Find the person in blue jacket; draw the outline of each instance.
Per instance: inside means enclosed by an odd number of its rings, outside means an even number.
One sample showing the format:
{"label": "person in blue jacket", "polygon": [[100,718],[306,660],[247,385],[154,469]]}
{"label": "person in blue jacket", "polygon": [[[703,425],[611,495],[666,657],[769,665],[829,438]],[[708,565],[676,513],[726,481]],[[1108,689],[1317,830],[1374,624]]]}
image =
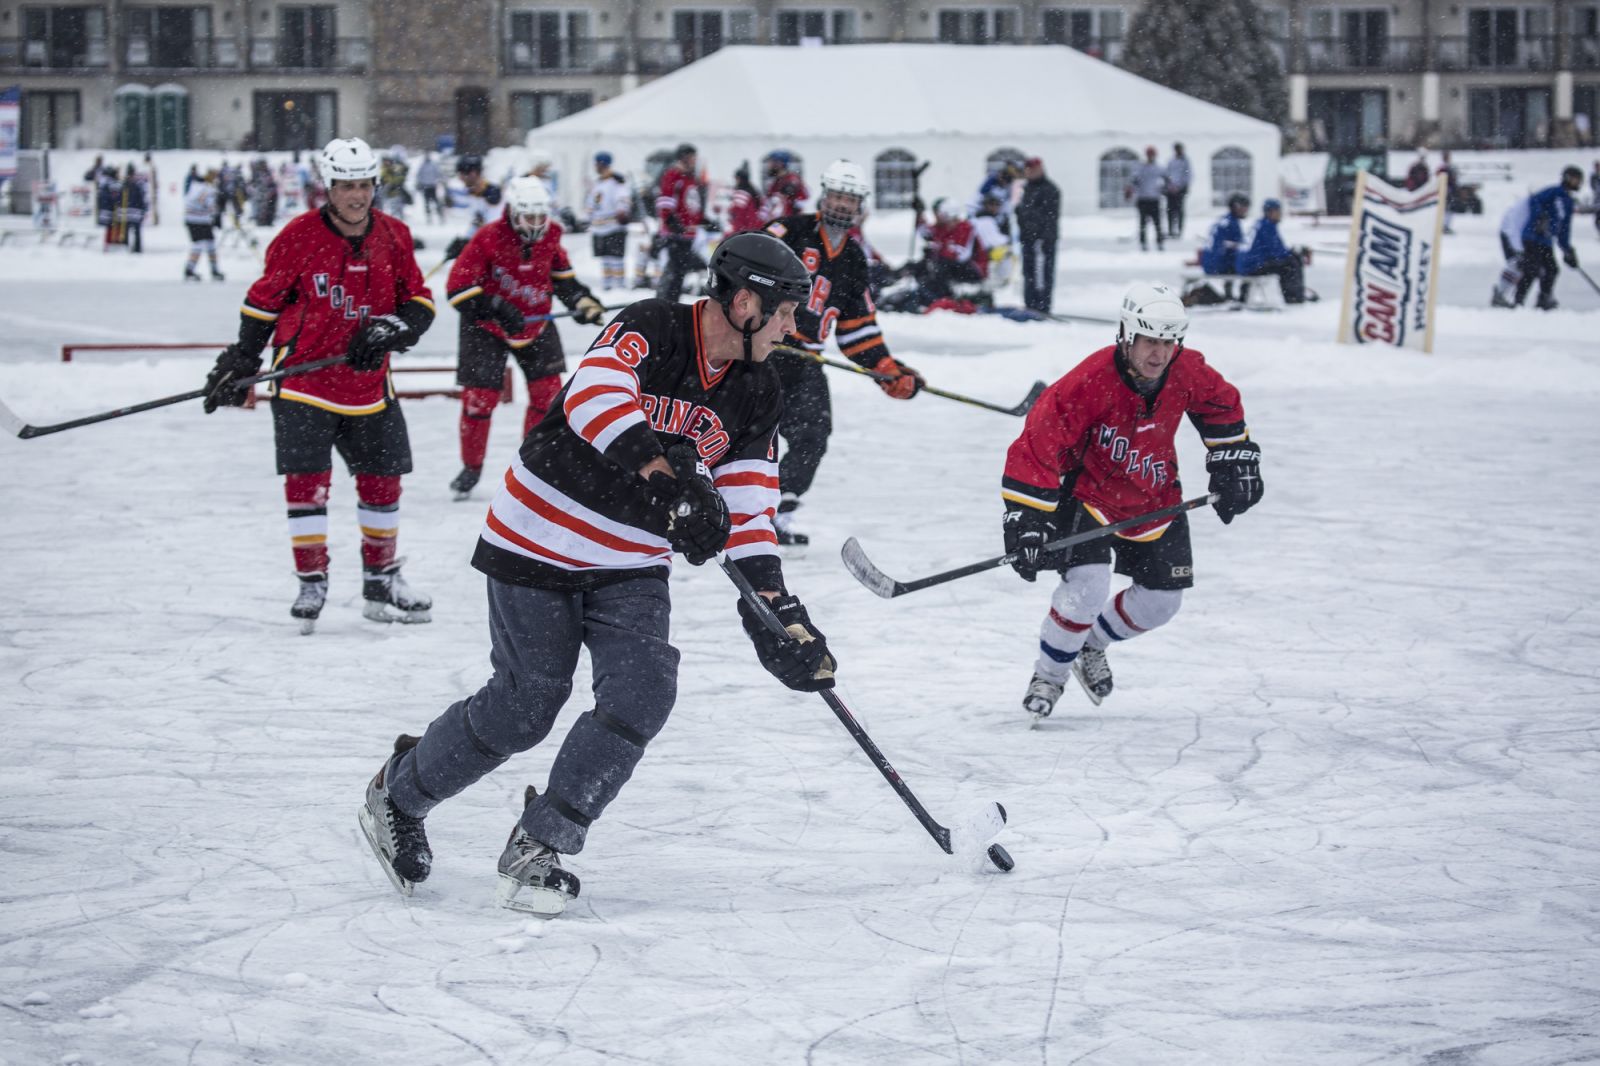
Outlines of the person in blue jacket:
{"label": "person in blue jacket", "polygon": [[1571,243],[1571,224],[1574,208],[1572,194],[1582,188],[1583,174],[1577,166],[1564,168],[1561,182],[1538,192],[1530,198],[1528,219],[1522,234],[1522,278],[1516,289],[1513,302],[1519,307],[1535,280],[1540,284],[1536,307],[1550,311],[1558,306],[1553,294],[1553,286],[1559,272],[1553,249],[1559,243],[1566,266],[1578,268],[1578,257]]}
{"label": "person in blue jacket", "polygon": [[1244,240],[1241,220],[1248,214],[1250,202],[1249,197],[1242,193],[1235,193],[1228,199],[1228,211],[1211,228],[1208,244],[1200,253],[1200,264],[1203,272],[1209,275],[1239,274],[1237,260],[1239,250]]}
{"label": "person in blue jacket", "polygon": [[1247,243],[1240,248],[1237,257],[1237,272],[1242,275],[1257,276],[1272,274],[1278,276],[1284,301],[1290,304],[1304,303],[1308,297],[1303,278],[1303,264],[1301,254],[1285,245],[1278,231],[1278,225],[1282,217],[1282,205],[1278,199],[1270,198],[1263,202],[1263,216],[1256,221]]}

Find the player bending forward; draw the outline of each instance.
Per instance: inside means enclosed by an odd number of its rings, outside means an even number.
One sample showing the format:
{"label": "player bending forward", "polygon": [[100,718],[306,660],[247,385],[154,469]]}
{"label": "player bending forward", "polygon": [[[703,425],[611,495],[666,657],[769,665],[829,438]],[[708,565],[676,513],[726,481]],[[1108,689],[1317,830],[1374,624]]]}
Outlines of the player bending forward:
{"label": "player bending forward", "polygon": [[[1105,652],[1110,643],[1134,638],[1173,619],[1192,580],[1192,555],[1186,515],[1142,525],[1061,551],[1045,551],[1046,542],[1178,504],[1182,500],[1173,438],[1185,414],[1197,426],[1209,451],[1210,492],[1221,496],[1214,506],[1225,524],[1261,500],[1260,448],[1250,440],[1238,392],[1194,350],[1183,348],[1188,316],[1177,294],[1166,286],[1139,283],[1124,295],[1117,343],[1097,351],[1046,390],[1028,416],[1022,433],[1008,451],[1003,480],[1005,552],[1018,555],[1012,567],[1030,583],[1044,569],[1063,574],[1041,629],[1039,657],[1022,705],[1040,719],[1051,713],[1070,671],[1096,705],[1112,691],[1113,681]],[[1112,554],[1117,572],[1132,578],[1132,585],[1111,598]]]}
{"label": "player bending forward", "polygon": [[404,735],[368,787],[359,821],[381,864],[403,894],[429,875],[432,857],[422,821],[435,806],[546,738],[570,692],[581,648],[588,647],[594,668],[593,709],[574,722],[553,762],[545,790],[531,798],[499,859],[500,901],[513,909],[554,916],[579,892],[579,881],[559,860],[583,850],[588,829],[616,797],[674,706],[679,653],[668,641],[668,572],[674,551],[698,566],[724,550],[781,618],[793,639],[771,638],[740,601],[739,610],[763,665],[791,689],[813,691],[833,686],[834,663],[824,638],[785,587],[771,520],[778,499],[776,454],[781,388],[767,358],[810,288],[810,275],[781,241],[749,232],[724,240],[710,261],[710,298],[684,305],[651,298],[626,307],[597,338],[567,383],[559,406],[528,435],[493,500],[472,563],[487,576],[493,676],[477,693],[445,709],[419,740]]}
{"label": "player bending forward", "polygon": [[389,355],[412,347],[432,322],[436,310],[416,262],[411,233],[404,223],[372,209],[379,159],[362,139],[331,140],[319,158],[329,202],[290,221],[267,248],[265,271],[246,294],[237,342],[223,351],[207,379],[206,413],[221,405],[243,405],[247,394],[232,383],[259,371],[261,349],[271,339],[275,369],[343,355],[345,363],[287,379],[274,388],[271,402],[278,473],[284,476],[290,533],[300,590],[291,612],[310,634],[328,592],[327,507],[335,448],[355,475],[362,540],[364,617],[376,621],[428,622],[431,600],[405,585],[396,553],[401,475],[413,470],[407,428],[388,374]]}
{"label": "player bending forward", "polygon": [[604,310],[587,287],[577,280],[561,242],[562,228],[550,219],[549,191],[538,177],[526,176],[513,179],[505,188],[506,209],[500,218],[478,230],[455,261],[447,281],[448,300],[461,313],[457,381],[462,387],[462,411],[458,425],[463,468],[450,485],[456,500],[465,500],[479,480],[487,446],[492,415],[499,401],[507,353],[515,358],[526,379],[529,401],[524,420],[524,436],[546,413],[560,388],[560,376],[567,368],[559,334],[552,322],[526,319],[550,314],[552,294],[560,297],[580,324],[598,324]]}

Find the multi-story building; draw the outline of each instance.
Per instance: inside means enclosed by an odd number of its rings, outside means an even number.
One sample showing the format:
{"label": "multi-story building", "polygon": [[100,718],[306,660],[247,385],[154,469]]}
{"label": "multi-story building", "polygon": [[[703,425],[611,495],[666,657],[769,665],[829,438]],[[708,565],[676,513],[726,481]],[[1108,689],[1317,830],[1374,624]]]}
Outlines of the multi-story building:
{"label": "multi-story building", "polygon": [[[337,134],[362,134],[379,144],[431,145],[443,134],[470,150],[519,139],[532,128],[630,89],[730,43],[831,46],[866,41],[1060,44],[1118,63],[1129,49],[1160,46],[1128,38],[1140,0],[1100,0],[1080,6],[1037,0],[985,4],[914,0],[879,2],[596,0],[465,0],[446,6],[421,0],[136,0],[0,0],[0,83],[23,87],[23,146],[312,148]],[[1600,0],[1422,0],[1314,5],[1303,0],[1261,0],[1292,103],[1288,139],[1303,146],[1366,144],[1512,147],[1592,143],[1600,118]],[[804,106],[804,86],[795,86],[797,106]]]}

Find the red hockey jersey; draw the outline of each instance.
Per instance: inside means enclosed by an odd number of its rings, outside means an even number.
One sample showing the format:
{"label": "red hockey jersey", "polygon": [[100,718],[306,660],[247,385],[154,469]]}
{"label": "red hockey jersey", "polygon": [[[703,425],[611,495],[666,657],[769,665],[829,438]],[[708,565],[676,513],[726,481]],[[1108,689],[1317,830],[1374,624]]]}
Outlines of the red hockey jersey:
{"label": "red hockey jersey", "polygon": [[955,262],[973,262],[981,267],[986,265],[973,225],[963,218],[948,222],[938,221],[931,225],[924,224],[917,229],[925,244],[924,255],[929,258],[937,258]]}
{"label": "red hockey jersey", "polygon": [[809,196],[808,190],[801,176],[792,172],[783,172],[767,183],[764,211],[766,219],[770,221],[799,213]]}
{"label": "red hockey jersey", "polygon": [[704,196],[695,176],[674,166],[669,166],[663,171],[658,188],[656,207],[658,217],[666,228],[670,217],[676,220],[681,229],[687,231],[700,225],[704,218]]}
{"label": "red hockey jersey", "polygon": [[[246,317],[272,324],[273,367],[289,366],[344,354],[356,329],[369,317],[391,314],[412,300],[422,304],[431,316],[435,307],[415,258],[411,233],[405,224],[374,209],[368,231],[362,238],[350,239],[337,233],[319,211],[307,211],[289,222],[267,248],[265,272],[249,289],[240,312]],[[360,373],[343,364],[289,379],[275,386],[278,397],[346,414],[370,414],[382,410],[393,396],[386,358],[383,368]]]}
{"label": "red hockey jersey", "polygon": [[730,196],[728,212],[728,236],[743,232],[753,231],[761,228],[764,223],[764,216],[761,205],[751,191],[735,187]]}
{"label": "red hockey jersey", "polygon": [[[446,282],[447,299],[456,308],[480,295],[499,296],[515,304],[527,317],[550,314],[553,295],[562,283],[575,281],[575,273],[560,241],[564,230],[552,220],[539,240],[526,246],[504,214],[500,218],[480,228],[454,263]],[[548,323],[534,321],[510,336],[499,324],[484,318],[477,327],[504,339],[511,348],[522,348],[532,343]]]}
{"label": "red hockey jersey", "polygon": [[[1064,497],[1081,501],[1098,521],[1105,525],[1179,503],[1182,496],[1173,439],[1184,415],[1190,417],[1208,447],[1249,438],[1239,393],[1193,349],[1183,349],[1171,362],[1159,390],[1147,398],[1134,389],[1114,345],[1097,351],[1045,391],[1028,415],[1022,433],[1008,451],[1002,486],[1003,499],[1045,511],[1054,511]],[[1118,536],[1136,540],[1156,540],[1171,523],[1167,520],[1136,527]]]}

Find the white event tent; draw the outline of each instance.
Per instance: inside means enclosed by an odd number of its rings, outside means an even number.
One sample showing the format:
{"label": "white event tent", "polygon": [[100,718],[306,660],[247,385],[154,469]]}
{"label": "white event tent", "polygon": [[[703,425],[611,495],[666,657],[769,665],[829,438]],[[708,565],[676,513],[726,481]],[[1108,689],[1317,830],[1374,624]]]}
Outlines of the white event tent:
{"label": "white event tent", "polygon": [[610,151],[618,168],[639,181],[650,157],[686,141],[698,146],[701,166],[713,181],[726,186],[739,162],[748,160],[759,184],[761,158],[773,148],[786,148],[801,158],[808,185],[833,158],[852,158],[874,176],[879,207],[900,206],[911,166],[930,163],[919,184],[924,201],[944,196],[970,201],[996,152],[1040,157],[1062,190],[1064,214],[1121,206],[1124,177],[1152,144],[1165,162],[1175,141],[1183,141],[1195,172],[1188,205],[1192,218],[1208,215],[1214,192],[1247,191],[1255,202],[1276,194],[1280,136],[1275,126],[1157,85],[1066,46],[877,44],[812,47],[729,46],[656,81],[530,132],[526,146],[552,154],[565,202],[572,205],[590,180],[594,152]]}

